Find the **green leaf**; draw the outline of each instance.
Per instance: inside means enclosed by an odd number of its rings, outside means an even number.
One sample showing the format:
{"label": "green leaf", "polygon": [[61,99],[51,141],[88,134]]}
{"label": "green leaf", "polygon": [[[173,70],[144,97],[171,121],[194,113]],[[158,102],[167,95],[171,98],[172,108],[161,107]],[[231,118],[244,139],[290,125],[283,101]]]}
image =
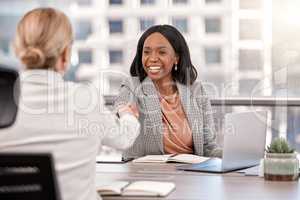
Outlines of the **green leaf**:
{"label": "green leaf", "polygon": [[290,147],[286,139],[279,137],[280,138],[275,138],[268,147],[267,146],[266,152],[271,153],[293,153],[295,150]]}

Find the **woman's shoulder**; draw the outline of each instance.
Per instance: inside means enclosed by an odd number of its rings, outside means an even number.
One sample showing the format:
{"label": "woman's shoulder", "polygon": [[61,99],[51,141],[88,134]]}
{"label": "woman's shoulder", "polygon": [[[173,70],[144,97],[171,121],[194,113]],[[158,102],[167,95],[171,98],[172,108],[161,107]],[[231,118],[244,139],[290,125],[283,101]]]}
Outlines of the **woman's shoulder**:
{"label": "woman's shoulder", "polygon": [[135,76],[131,76],[129,77],[128,77],[124,79],[123,80],[121,84],[121,88],[125,88],[125,89],[130,91],[132,92],[137,90],[138,87],[139,89],[142,84],[139,79],[139,77]]}
{"label": "woman's shoulder", "polygon": [[194,94],[199,94],[197,95],[201,94],[205,94],[206,93],[202,82],[200,81],[195,81],[191,86],[191,92]]}
{"label": "woman's shoulder", "polygon": [[133,76],[129,76],[131,77],[127,77],[121,80],[121,87],[125,86],[126,87],[133,88],[139,85],[140,84],[141,84],[138,78],[139,77]]}

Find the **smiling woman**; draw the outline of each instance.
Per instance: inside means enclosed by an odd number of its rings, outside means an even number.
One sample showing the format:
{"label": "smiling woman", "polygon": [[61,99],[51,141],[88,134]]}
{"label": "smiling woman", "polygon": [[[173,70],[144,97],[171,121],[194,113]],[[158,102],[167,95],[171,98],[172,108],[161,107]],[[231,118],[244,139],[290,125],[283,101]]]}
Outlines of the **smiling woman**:
{"label": "smiling woman", "polygon": [[[222,151],[217,146],[215,140],[215,132],[210,102],[200,82],[195,82],[197,77],[197,72],[191,61],[190,56],[189,49],[184,38],[178,30],[172,26],[168,25],[158,25],[149,28],[141,37],[138,42],[136,54],[131,66],[130,72],[132,77],[124,83],[121,87],[120,93],[115,103],[115,109],[121,113],[125,110],[128,112],[134,108],[139,111],[139,120],[142,125],[141,131],[133,146],[122,155],[126,159],[135,158],[149,154],[157,154],[184,153],[208,156],[221,156]],[[130,109],[124,109],[125,106]]]}

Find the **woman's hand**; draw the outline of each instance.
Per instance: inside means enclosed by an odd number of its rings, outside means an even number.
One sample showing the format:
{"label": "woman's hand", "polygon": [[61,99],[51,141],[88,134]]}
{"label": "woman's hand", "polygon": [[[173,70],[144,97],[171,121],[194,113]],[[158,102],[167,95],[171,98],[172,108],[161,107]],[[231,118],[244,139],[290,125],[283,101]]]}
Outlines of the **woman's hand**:
{"label": "woman's hand", "polygon": [[139,116],[139,112],[137,106],[134,104],[126,104],[128,105],[124,105],[120,106],[117,110],[119,111],[117,111],[120,117],[121,116],[125,114],[128,113],[134,115],[137,119]]}

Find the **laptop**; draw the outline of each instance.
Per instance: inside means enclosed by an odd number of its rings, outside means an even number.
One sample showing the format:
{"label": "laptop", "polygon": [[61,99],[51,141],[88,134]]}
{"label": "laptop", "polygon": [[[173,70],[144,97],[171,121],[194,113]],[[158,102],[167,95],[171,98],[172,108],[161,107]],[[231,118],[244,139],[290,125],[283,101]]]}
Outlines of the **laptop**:
{"label": "laptop", "polygon": [[224,173],[247,168],[255,166],[259,164],[260,159],[264,157],[265,144],[266,140],[267,120],[267,111],[252,111],[254,112],[230,113],[225,115],[224,141],[223,150],[223,158],[212,158],[204,162],[197,164],[186,165],[178,166],[177,169],[189,171],[209,172],[214,173]]}

